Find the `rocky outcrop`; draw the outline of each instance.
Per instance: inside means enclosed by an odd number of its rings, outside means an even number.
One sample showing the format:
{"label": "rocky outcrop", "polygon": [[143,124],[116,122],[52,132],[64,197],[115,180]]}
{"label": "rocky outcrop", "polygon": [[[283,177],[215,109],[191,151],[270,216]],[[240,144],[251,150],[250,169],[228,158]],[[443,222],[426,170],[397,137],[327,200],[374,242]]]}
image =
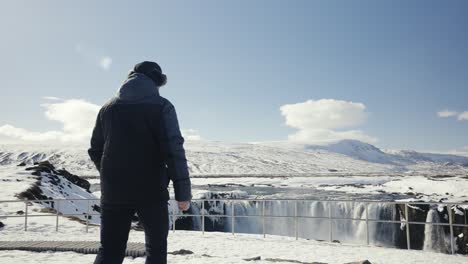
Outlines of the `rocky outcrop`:
{"label": "rocky outcrop", "polygon": [[[31,174],[37,176],[37,180],[31,187],[24,191],[16,195],[19,199],[28,200],[48,200],[53,199],[56,197],[51,197],[44,194],[42,189],[41,189],[43,177],[47,178],[51,184],[57,186],[62,189],[64,185],[71,186],[71,182],[72,183],[84,189],[90,193],[90,183],[86,180],[83,179],[64,170],[58,170],[48,161],[44,161],[40,162],[35,162],[33,167],[28,167],[24,170],[31,171]],[[60,176],[64,177],[68,181],[63,181],[58,177]],[[43,203],[50,204],[53,209],[53,202],[45,202]]]}
{"label": "rocky outcrop", "polygon": [[26,168],[27,171],[33,170],[32,174],[37,176],[41,176],[41,173],[45,173],[59,175],[64,177],[69,181],[74,184],[84,189],[90,193],[91,193],[90,188],[91,184],[86,180],[78,176],[71,173],[64,169],[57,169],[48,161],[43,161],[41,162],[35,162],[34,165],[36,166]]}
{"label": "rocky outcrop", "polygon": [[[34,166],[24,169],[30,171],[32,175],[35,175],[36,180],[29,188],[22,192],[14,195],[22,200],[28,200],[44,207],[40,210],[48,210],[49,213],[59,213],[84,223],[88,222],[92,224],[99,224],[99,218],[89,214],[100,213],[99,199],[90,192],[90,183],[86,180],[63,169],[56,169],[49,161],[35,162]],[[34,201],[37,200],[53,200],[54,199],[57,201]],[[25,212],[17,212],[20,214]]]}
{"label": "rocky outcrop", "polygon": [[16,195],[17,198],[24,200],[44,200],[51,199],[51,197],[48,197],[44,195],[40,187],[39,188],[41,181],[39,180],[31,186],[31,187],[24,191]]}

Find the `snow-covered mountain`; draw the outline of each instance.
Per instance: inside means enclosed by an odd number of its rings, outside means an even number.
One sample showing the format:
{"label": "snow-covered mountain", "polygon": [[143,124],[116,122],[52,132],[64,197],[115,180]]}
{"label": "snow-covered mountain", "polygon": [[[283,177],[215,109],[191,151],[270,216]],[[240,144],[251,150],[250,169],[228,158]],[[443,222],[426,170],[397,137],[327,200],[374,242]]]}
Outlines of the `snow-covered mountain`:
{"label": "snow-covered mountain", "polygon": [[370,144],[355,140],[343,140],[338,142],[323,146],[317,145],[306,145],[305,148],[312,151],[317,150],[323,150],[331,152],[336,153],[342,154],[356,159],[367,161],[373,163],[390,164],[392,165],[399,164],[398,159],[396,155],[389,154],[384,152],[378,148]]}
{"label": "snow-covered mountain", "polygon": [[390,150],[384,151],[370,144],[355,140],[342,140],[342,141],[324,146],[307,145],[305,149],[314,150],[322,149],[330,152],[342,154],[353,158],[375,163],[387,164],[404,166],[409,165],[414,165],[420,163],[434,163],[448,165],[458,165],[468,167],[468,157],[447,154],[423,153],[409,150],[393,151]]}
{"label": "snow-covered mountain", "polygon": [[[432,173],[464,173],[468,171],[468,157],[450,155],[421,153],[413,151],[383,151],[373,145],[353,140],[345,140],[326,146],[300,145],[283,142],[257,143],[231,143],[208,141],[187,141],[186,146],[191,174],[283,174],[340,172],[345,173],[417,172]],[[86,146],[80,145],[56,146],[13,144],[0,145],[0,165],[15,164],[23,162],[31,164],[35,161],[49,160],[54,165],[63,167],[72,172],[79,175],[98,175],[87,154]]]}

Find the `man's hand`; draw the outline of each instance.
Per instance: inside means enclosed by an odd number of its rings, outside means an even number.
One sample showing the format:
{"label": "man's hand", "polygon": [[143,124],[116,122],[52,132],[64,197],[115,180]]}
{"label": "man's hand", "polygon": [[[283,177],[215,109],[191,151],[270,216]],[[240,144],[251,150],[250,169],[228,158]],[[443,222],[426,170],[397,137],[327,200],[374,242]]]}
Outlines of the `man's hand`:
{"label": "man's hand", "polygon": [[182,211],[187,211],[190,207],[190,201],[177,201],[178,205],[178,208]]}

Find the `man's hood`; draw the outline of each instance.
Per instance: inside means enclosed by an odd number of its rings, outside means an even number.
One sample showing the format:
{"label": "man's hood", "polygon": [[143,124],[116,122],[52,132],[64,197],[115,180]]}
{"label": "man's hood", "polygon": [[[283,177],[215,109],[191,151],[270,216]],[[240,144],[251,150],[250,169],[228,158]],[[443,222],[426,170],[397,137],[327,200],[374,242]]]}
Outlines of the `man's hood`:
{"label": "man's hood", "polygon": [[131,73],[128,78],[119,89],[117,95],[118,98],[123,100],[130,101],[140,100],[145,98],[159,95],[159,91],[155,84],[150,78],[143,74],[139,73]]}

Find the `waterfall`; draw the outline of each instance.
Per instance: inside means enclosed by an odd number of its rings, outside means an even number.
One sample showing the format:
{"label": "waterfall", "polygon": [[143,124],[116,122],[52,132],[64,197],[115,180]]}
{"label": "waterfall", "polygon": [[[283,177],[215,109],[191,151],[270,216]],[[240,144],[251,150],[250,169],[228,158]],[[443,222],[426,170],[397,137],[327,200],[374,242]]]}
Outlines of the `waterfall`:
{"label": "waterfall", "polygon": [[[238,199],[230,201],[221,199],[245,198],[239,197],[239,193],[234,194],[210,192],[205,194],[202,198],[207,199],[220,199],[215,201],[205,201],[204,207],[205,221],[205,231],[233,232],[241,233],[279,235],[293,237],[297,234],[300,238],[320,240],[328,240],[331,234],[333,239],[341,242],[365,244],[368,236],[370,244],[388,247],[401,247],[406,240],[404,232],[400,227],[400,223],[376,222],[372,220],[399,221],[403,217],[396,204],[383,202],[367,203],[350,201],[346,202],[277,200],[251,201]],[[424,227],[424,239],[422,239],[422,225],[420,233],[412,229],[413,235],[421,236],[421,245],[425,251],[447,252],[448,238],[445,234],[443,226],[426,225]],[[190,221],[181,219],[181,228],[188,227],[193,230],[202,230],[202,222],[201,217],[192,217]],[[436,223],[441,223],[438,210],[434,207],[428,211],[425,222]],[[192,202],[192,208],[189,214],[201,215],[203,206],[201,201]],[[350,218],[355,220],[343,219],[334,219],[330,225],[329,215],[335,218]],[[235,215],[234,222],[231,216],[233,211]],[[265,212],[265,218],[261,217]],[[366,222],[366,216],[370,219]]]}
{"label": "waterfall", "polygon": [[[320,240],[328,240],[332,233],[332,239],[343,242],[358,243],[362,244],[366,242],[368,235],[370,244],[394,247],[400,243],[402,232],[398,223],[376,223],[371,220],[379,220],[396,221],[400,220],[400,215],[396,205],[391,203],[366,203],[350,201],[346,202],[280,200],[250,201],[240,200],[248,197],[246,193],[234,192],[205,192],[200,194],[197,199],[220,199],[215,201],[205,201],[205,231],[231,232],[233,227],[235,233],[263,234],[264,230],[266,234],[288,236],[295,237],[297,228],[297,234],[300,238]],[[201,217],[193,217],[191,224],[193,230],[202,230],[202,225]],[[203,205],[199,201],[192,203],[192,210],[189,214],[201,214]],[[328,218],[331,214],[332,218],[351,218],[356,220],[336,219],[332,221],[330,233],[330,222]],[[233,210],[236,217],[233,224],[231,216]],[[366,213],[370,220],[366,222]],[[181,227],[188,224],[181,223]],[[264,211],[266,217],[262,217]],[[226,218],[219,215],[226,215]],[[235,199],[230,201],[225,199]],[[298,218],[293,217],[297,214]]]}
{"label": "waterfall", "polygon": [[[400,225],[393,223],[374,223],[376,222],[370,224],[369,229],[371,243],[378,245],[387,246],[394,246],[397,240],[397,236],[400,230]],[[399,214],[394,204],[386,203],[370,203],[369,206],[369,219],[374,219],[392,221],[398,220]]]}
{"label": "waterfall", "polygon": [[[201,217],[197,217],[199,216],[195,217],[191,217],[192,219],[193,225],[193,229],[196,230],[201,231],[202,229]],[[193,215],[201,215],[202,213],[199,206],[191,206],[190,210],[189,208],[189,213]]]}
{"label": "waterfall", "polygon": [[[329,237],[329,224],[328,220],[324,219],[299,218],[298,223],[298,233],[299,237],[311,239],[322,240],[327,240]],[[327,218],[329,210],[328,203],[319,201],[314,201],[310,202],[301,202],[299,205],[298,216],[313,217],[322,217]]]}
{"label": "waterfall", "polygon": [[[424,245],[423,249],[429,251],[433,251],[438,252],[445,253],[447,252],[447,248],[445,240],[445,234],[443,226],[431,225],[425,225],[424,238]],[[441,223],[438,211],[435,209],[430,209],[427,215],[426,222],[433,223]]]}

